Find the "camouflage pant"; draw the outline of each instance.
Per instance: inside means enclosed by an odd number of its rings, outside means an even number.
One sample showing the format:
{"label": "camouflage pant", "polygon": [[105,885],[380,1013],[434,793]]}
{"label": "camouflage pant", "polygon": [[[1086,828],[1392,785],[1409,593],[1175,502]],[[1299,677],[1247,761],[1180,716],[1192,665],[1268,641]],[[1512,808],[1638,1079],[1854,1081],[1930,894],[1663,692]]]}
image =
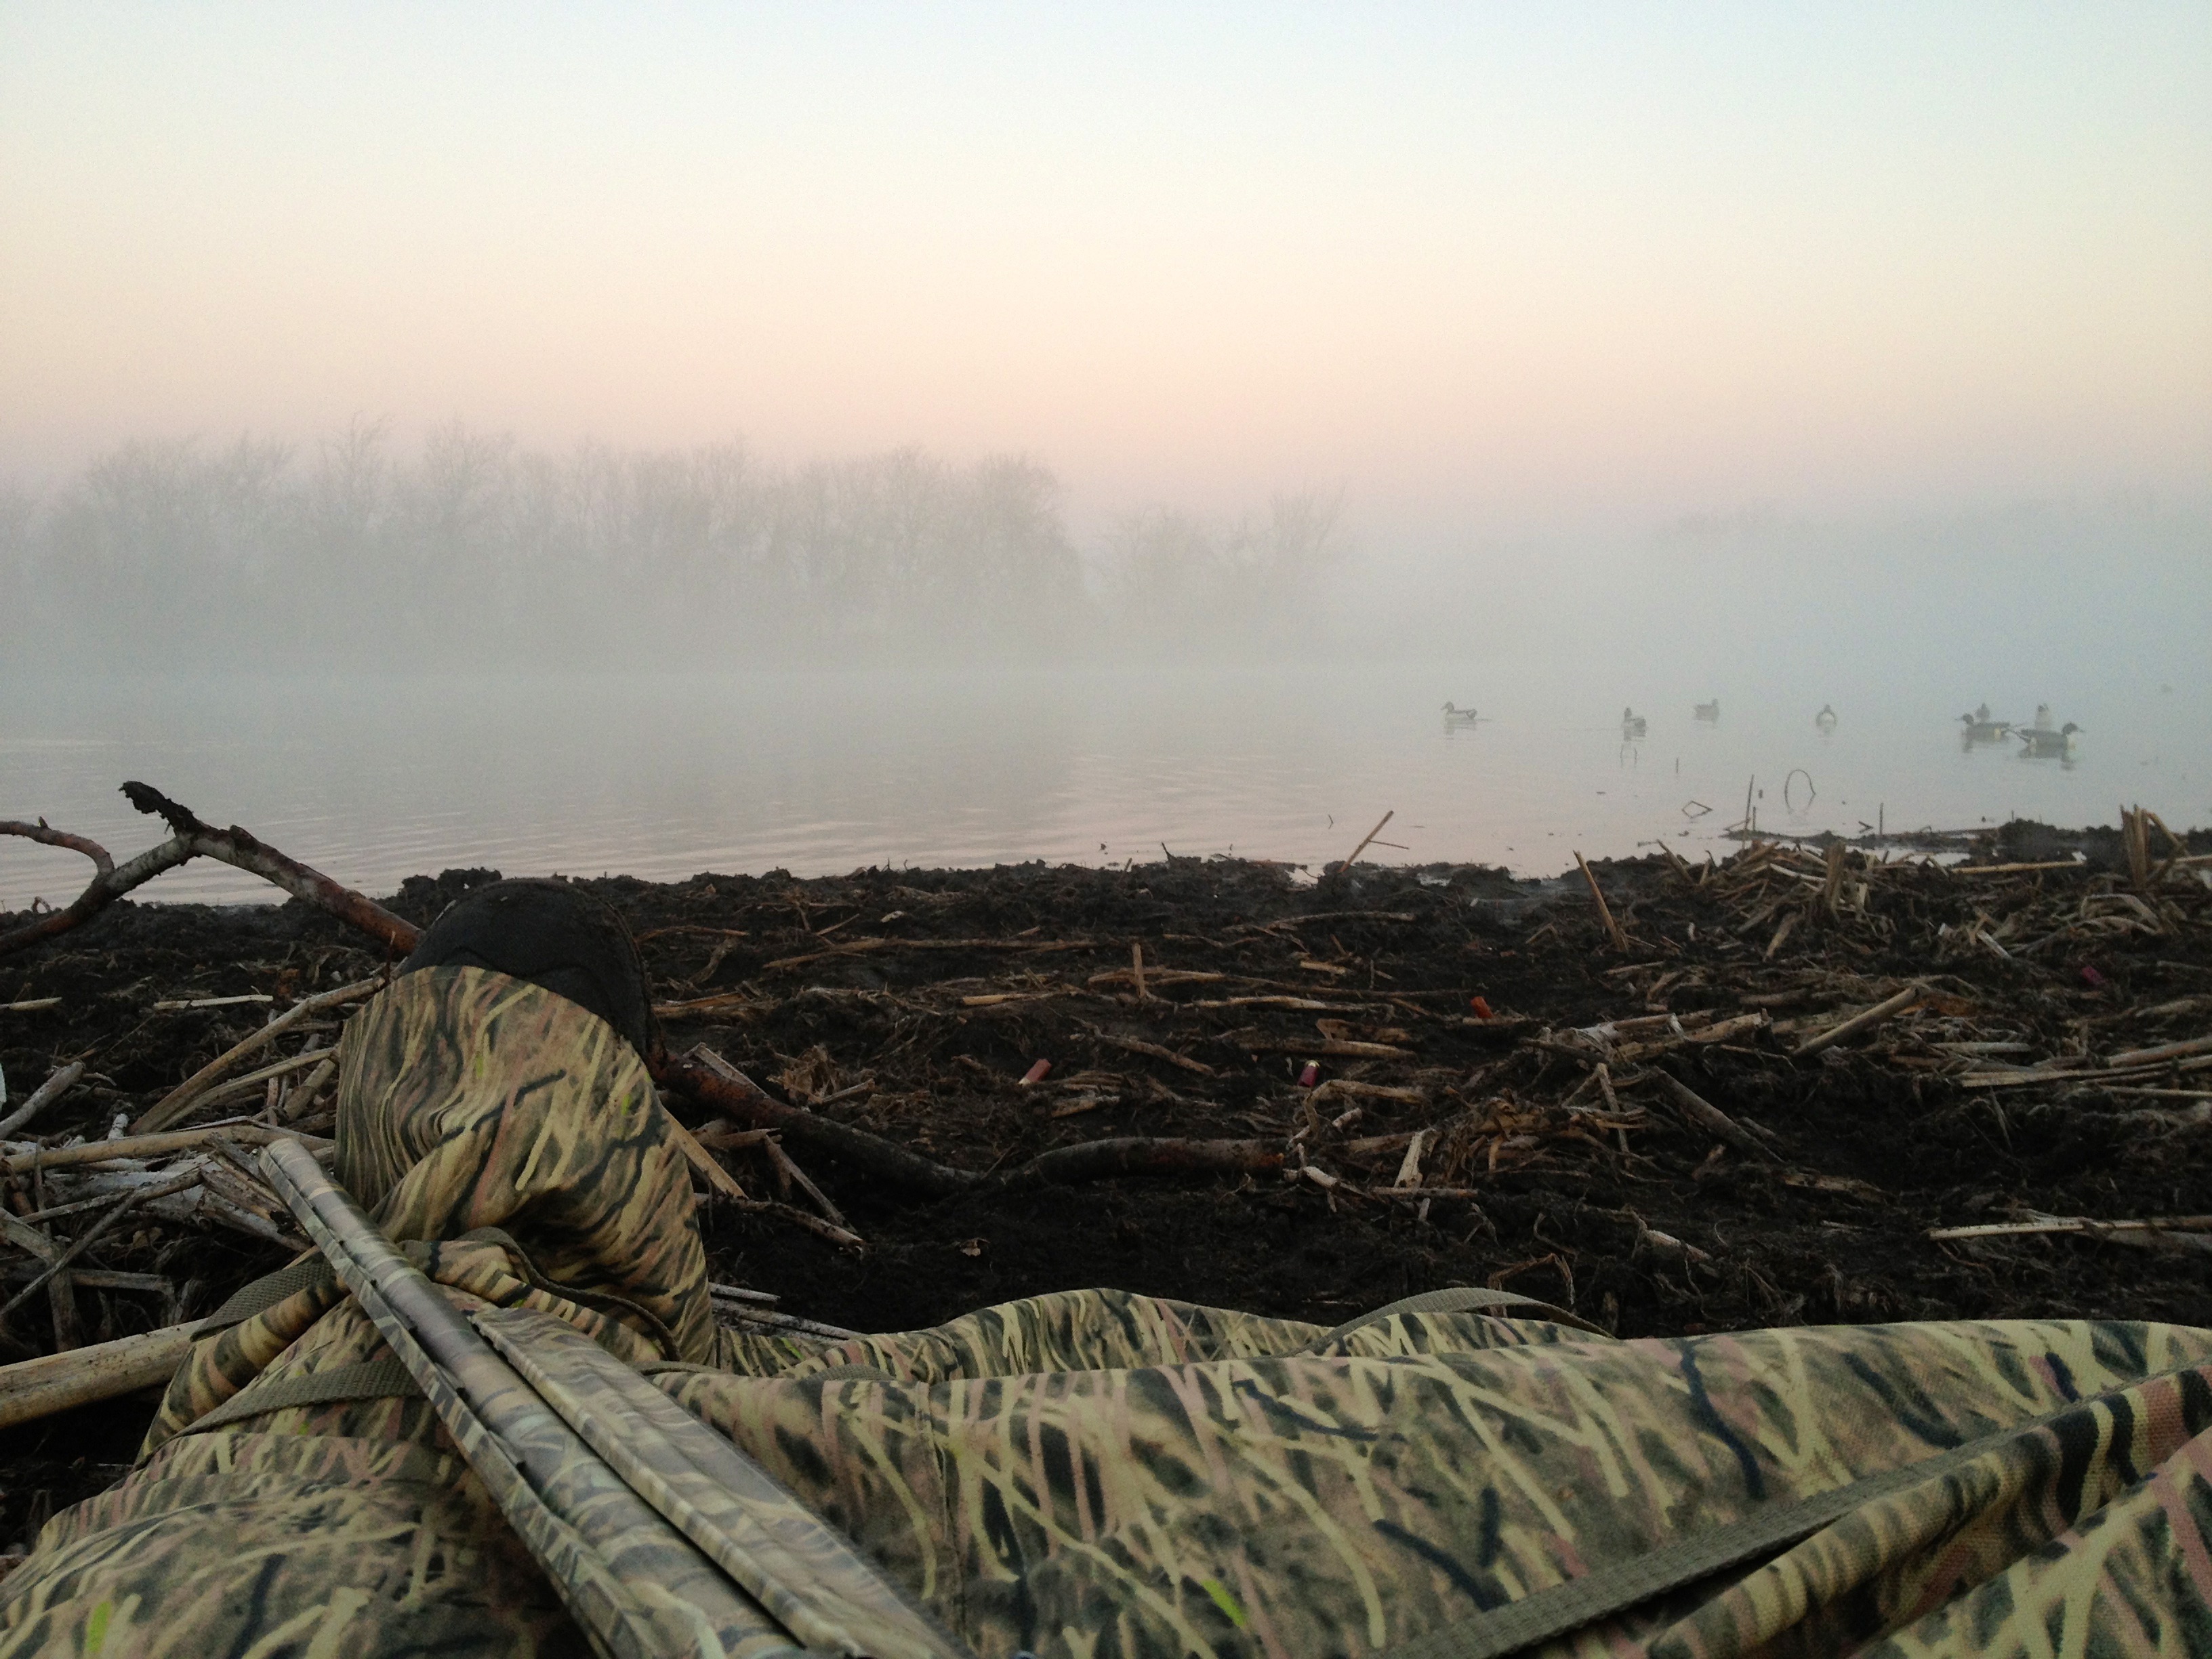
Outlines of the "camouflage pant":
{"label": "camouflage pant", "polygon": [[[1070,1291],[984,1310],[934,1330],[842,1341],[715,1332],[684,1171],[637,1061],[598,1021],[547,994],[473,969],[436,969],[404,979],[355,1020],[344,1040],[338,1175],[459,1304],[537,1308],[589,1334],[773,1473],[981,1656],[1379,1655],[1457,1659],[1519,1650],[1591,1655],[2212,1653],[2212,1332],[2137,1324],[2057,1322],[1814,1328],[1618,1343],[1549,1318],[1404,1310],[1339,1331],[1108,1291]],[[31,1560],[0,1587],[0,1653],[532,1654],[581,1651],[580,1634],[357,1310],[322,1278],[302,1273],[202,1340],[171,1389],[137,1468],[119,1487],[52,1521]]]}

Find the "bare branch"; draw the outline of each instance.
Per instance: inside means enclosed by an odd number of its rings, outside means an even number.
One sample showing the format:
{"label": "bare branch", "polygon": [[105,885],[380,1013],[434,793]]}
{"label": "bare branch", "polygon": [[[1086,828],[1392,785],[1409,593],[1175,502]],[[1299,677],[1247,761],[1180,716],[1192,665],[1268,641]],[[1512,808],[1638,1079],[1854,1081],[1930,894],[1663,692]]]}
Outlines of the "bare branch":
{"label": "bare branch", "polygon": [[984,1188],[1076,1183],[1119,1176],[1259,1172],[1279,1169],[1285,1161],[1281,1143],[1254,1140],[1198,1140],[1176,1137],[1124,1137],[1048,1149],[1013,1170],[989,1173],[956,1169],[925,1158],[868,1132],[779,1100],[703,1045],[680,1057],[662,1056],[653,1066],[656,1082],[748,1127],[778,1129],[788,1144],[836,1159],[889,1183],[936,1198]]}
{"label": "bare branch", "polygon": [[99,875],[110,874],[113,867],[112,857],[103,847],[88,838],[53,830],[42,819],[34,824],[14,821],[0,821],[0,834],[14,836],[77,852],[91,860]]}
{"label": "bare branch", "polygon": [[96,874],[77,899],[69,906],[47,912],[19,928],[0,933],[0,955],[8,954],[67,932],[104,908],[123,893],[191,857],[191,851],[173,840],[140,855],[118,870],[104,848],[88,839],[51,830],[43,821],[35,825],[13,821],[0,821],[0,832],[78,852],[94,861]]}
{"label": "bare branch", "polygon": [[[778,1129],[791,1146],[839,1161],[896,1186],[937,1197],[988,1188],[1073,1182],[1122,1176],[1261,1171],[1281,1167],[1284,1154],[1270,1142],[1124,1137],[1051,1149],[1012,1170],[988,1172],[957,1169],[927,1158],[870,1133],[777,1099],[711,1051],[696,1049],[679,1058],[659,1052],[647,1060],[657,1085],[747,1127]],[[118,867],[104,867],[74,905],[0,938],[0,955],[65,932],[157,873],[204,855],[262,877],[380,942],[396,957],[413,950],[421,930],[356,892],[265,844],[240,827],[216,830],[157,790],[135,781],[121,787],[134,807],[166,821],[173,838]],[[234,1050],[183,1085],[140,1121],[142,1129],[170,1121],[189,1103],[190,1093],[239,1056]],[[105,860],[105,851],[41,826],[0,825]],[[293,1013],[360,992],[350,987],[304,1002]],[[246,1048],[275,1034],[272,1026],[247,1039]],[[1195,1070],[1199,1064],[1170,1054],[1165,1056]]]}
{"label": "bare branch", "polygon": [[205,856],[265,878],[380,941],[395,957],[412,950],[420,931],[365,896],[261,842],[240,826],[220,831],[204,823],[189,810],[143,783],[126,782],[121,789],[137,810],[162,817],[173,832],[171,838],[118,867],[98,843],[39,825],[0,821],[0,832],[79,851],[95,863],[96,876],[73,903],[0,935],[0,955],[9,954],[71,930],[145,882],[196,857]]}
{"label": "bare branch", "polygon": [[949,1196],[981,1184],[988,1177],[936,1163],[867,1132],[778,1100],[720,1056],[701,1047],[682,1056],[659,1055],[651,1066],[656,1083],[746,1127],[781,1130],[788,1143],[809,1152],[834,1158],[897,1186],[933,1196]]}

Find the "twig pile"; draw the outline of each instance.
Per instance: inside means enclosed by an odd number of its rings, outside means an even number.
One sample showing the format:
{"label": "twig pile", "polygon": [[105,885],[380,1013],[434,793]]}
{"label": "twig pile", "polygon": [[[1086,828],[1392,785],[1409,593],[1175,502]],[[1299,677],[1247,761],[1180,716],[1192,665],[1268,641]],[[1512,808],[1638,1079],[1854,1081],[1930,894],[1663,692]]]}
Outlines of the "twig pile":
{"label": "twig pile", "polygon": [[[707,878],[672,888],[601,884],[636,919],[666,1043],[652,1061],[713,1214],[859,1251],[901,1204],[1011,1205],[1043,1188],[1136,1176],[1208,1179],[1250,1202],[1291,1202],[1350,1226],[1442,1225],[1516,1243],[1489,1281],[1548,1269],[1571,1302],[1620,1257],[1638,1264],[1640,1294],[1702,1299],[1733,1285],[1769,1318],[1794,1317],[1808,1296],[1698,1222],[1699,1205],[1733,1191],[1799,1226],[1849,1232],[1911,1207],[1846,1146],[1834,1103],[1887,1091],[1931,1125],[1963,1113],[2008,1147],[2021,1097],[2076,1115],[2124,1110],[2134,1132],[2183,1133],[2212,1120],[2212,859],[2134,810],[2100,856],[1890,860],[1860,848],[1753,841],[1727,860],[1583,864],[1566,882],[1518,883],[1497,872],[1338,867],[1315,890],[1267,866],[1180,860],[1131,872],[865,872],[831,881]],[[95,879],[78,903],[0,933],[33,969],[0,1007],[9,1020],[63,1019],[70,1011],[38,978],[39,953],[155,871],[202,855],[259,870],[359,935],[277,963],[232,963],[225,995],[199,971],[120,990],[137,1021],[99,1048],[49,1054],[51,1073],[29,1097],[0,1103],[0,1336],[11,1358],[178,1323],[301,1244],[246,1153],[273,1133],[326,1134],[341,1024],[469,877],[456,873],[380,906],[234,829],[216,832],[152,789],[130,785],[133,801],[169,823],[172,841],[128,864],[44,824],[0,827],[90,857]],[[2200,1218],[2091,1220],[2015,1205],[2013,1218],[1939,1229],[1917,1249],[1973,1251],[2012,1237],[2195,1238]],[[126,1079],[137,1051],[170,1021],[192,1021],[189,1062]],[[759,1328],[802,1328],[764,1292],[719,1288],[724,1316]],[[2111,975],[2153,973],[2202,988],[2153,999],[2114,994]],[[1831,1261],[1836,1316],[1872,1316],[1899,1304],[1853,1292]]]}

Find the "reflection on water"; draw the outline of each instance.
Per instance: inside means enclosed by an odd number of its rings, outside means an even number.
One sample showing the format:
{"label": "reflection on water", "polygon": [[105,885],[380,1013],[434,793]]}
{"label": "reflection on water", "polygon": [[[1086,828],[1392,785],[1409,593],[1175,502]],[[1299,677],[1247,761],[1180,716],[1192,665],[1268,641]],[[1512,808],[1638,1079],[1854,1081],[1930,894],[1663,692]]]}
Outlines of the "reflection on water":
{"label": "reflection on water", "polygon": [[[2130,721],[2125,702],[2077,710],[2085,728],[2052,760],[2025,759],[2015,744],[1958,742],[1957,702],[1856,696],[1832,730],[1808,720],[1821,697],[1723,686],[1729,719],[1700,718],[1710,686],[1611,685],[1584,672],[1481,672],[1457,664],[1202,670],[1152,668],[999,674],[861,672],[332,683],[242,679],[59,687],[0,684],[0,817],[40,817],[100,838],[120,858],[161,838],[114,791],[125,778],[144,778],[217,823],[237,822],[351,884],[387,892],[405,875],[455,866],[676,878],[703,871],[832,872],[866,865],[978,865],[1034,858],[1091,863],[1224,851],[1319,865],[1341,857],[1386,809],[1395,809],[1386,860],[1490,861],[1537,875],[1665,837],[1692,856],[1749,804],[1771,831],[1965,826],[2026,815],[2065,823],[2111,821],[2121,801],[2142,801],[2177,824],[2212,823],[2212,717],[2170,696],[2154,723]],[[0,909],[74,894],[85,866],[71,855],[0,838]],[[156,880],[149,897],[264,898],[269,890],[241,874],[198,862]],[[1623,692],[1637,696],[1638,733],[1622,731]]]}

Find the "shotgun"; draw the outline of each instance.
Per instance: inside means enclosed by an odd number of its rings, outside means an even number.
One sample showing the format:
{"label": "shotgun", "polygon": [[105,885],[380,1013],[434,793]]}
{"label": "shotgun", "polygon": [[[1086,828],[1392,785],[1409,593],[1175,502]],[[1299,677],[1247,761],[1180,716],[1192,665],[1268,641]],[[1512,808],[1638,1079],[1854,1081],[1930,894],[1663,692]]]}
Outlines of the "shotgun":
{"label": "shotgun", "polygon": [[549,1577],[597,1651],[609,1659],[973,1659],[969,1654],[836,1533],[742,1453],[580,1331],[546,1313],[488,1308],[465,1316],[394,1244],[295,1139],[272,1139],[260,1157],[272,1185],[425,1395],[465,1458]]}

